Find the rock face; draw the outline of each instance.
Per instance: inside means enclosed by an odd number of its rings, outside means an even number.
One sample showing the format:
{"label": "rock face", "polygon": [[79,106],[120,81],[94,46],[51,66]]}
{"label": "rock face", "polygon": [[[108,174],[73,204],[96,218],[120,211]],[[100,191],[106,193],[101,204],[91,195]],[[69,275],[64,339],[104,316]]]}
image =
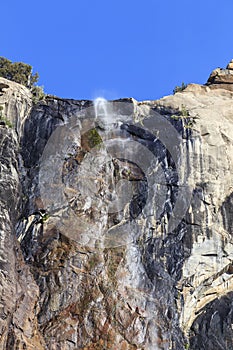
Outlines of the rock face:
{"label": "rock face", "polygon": [[226,68],[230,70],[232,70],[233,68],[233,60],[231,60],[227,66]]}
{"label": "rock face", "polygon": [[0,78],[0,105],[3,109],[2,110],[2,115],[9,120],[14,127],[16,133],[19,138],[21,137],[21,129],[24,122],[24,119],[28,116],[30,109],[32,105],[31,95],[29,91],[26,87],[3,78]]}
{"label": "rock face", "polygon": [[17,218],[20,212],[21,201],[22,197],[20,186],[19,177],[18,159],[19,153],[19,140],[16,133],[20,134],[21,123],[31,105],[30,94],[20,85],[1,79],[2,94],[0,97],[0,105],[4,106],[3,110],[14,124],[14,128],[9,128],[5,125],[1,125],[0,130],[0,193],[0,234],[1,238],[0,255],[1,270],[0,291],[0,349],[44,349],[45,344],[38,330],[38,323],[35,311],[38,302],[39,294],[39,289],[30,272],[30,268],[25,264],[19,244],[16,239],[15,228]]}
{"label": "rock face", "polygon": [[213,71],[208,79],[207,84],[210,88],[215,89],[215,88],[219,89],[220,88],[225,89],[231,91],[233,91],[233,61],[232,59],[225,69],[218,68]]}
{"label": "rock face", "polygon": [[[87,349],[138,349],[142,350],[171,349],[233,349],[233,243],[233,185],[232,181],[233,147],[233,91],[222,87],[221,73],[211,78],[206,86],[191,84],[183,91],[156,101],[137,102],[133,99],[125,99],[109,102],[99,99],[95,101],[78,101],[49,97],[32,107],[30,94],[20,85],[0,79],[1,94],[0,103],[6,116],[11,119],[14,128],[0,125],[1,159],[0,197],[1,257],[0,303],[1,349]],[[232,71],[229,64],[227,72]]]}

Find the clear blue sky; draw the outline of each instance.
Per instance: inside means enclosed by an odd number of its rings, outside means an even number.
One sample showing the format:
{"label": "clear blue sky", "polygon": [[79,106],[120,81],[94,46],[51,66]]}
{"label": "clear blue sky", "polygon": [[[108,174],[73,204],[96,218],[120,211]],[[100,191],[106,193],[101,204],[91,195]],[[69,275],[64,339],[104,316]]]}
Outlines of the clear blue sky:
{"label": "clear blue sky", "polygon": [[44,86],[46,92],[60,96],[78,99],[92,99],[98,96],[103,96],[107,98],[133,97],[139,100],[159,98],[172,93],[174,86],[183,82],[205,83],[212,69],[218,67],[225,67],[229,60],[233,58],[233,0],[227,0],[160,0],[68,0],[64,1],[42,0],[35,2],[27,0],[12,0],[1,2],[1,24],[0,55],[15,61],[30,63],[40,76],[40,84]]}

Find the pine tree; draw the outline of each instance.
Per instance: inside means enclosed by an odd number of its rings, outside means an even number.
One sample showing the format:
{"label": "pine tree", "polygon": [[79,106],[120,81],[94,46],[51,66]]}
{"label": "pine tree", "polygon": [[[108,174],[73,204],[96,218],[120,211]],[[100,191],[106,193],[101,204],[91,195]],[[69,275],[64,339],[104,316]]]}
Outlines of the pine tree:
{"label": "pine tree", "polygon": [[30,89],[32,89],[36,82],[38,81],[39,77],[38,73],[32,74],[32,66],[28,64],[20,62],[13,62],[4,57],[0,57],[0,76],[9,80],[14,81],[23,85]]}

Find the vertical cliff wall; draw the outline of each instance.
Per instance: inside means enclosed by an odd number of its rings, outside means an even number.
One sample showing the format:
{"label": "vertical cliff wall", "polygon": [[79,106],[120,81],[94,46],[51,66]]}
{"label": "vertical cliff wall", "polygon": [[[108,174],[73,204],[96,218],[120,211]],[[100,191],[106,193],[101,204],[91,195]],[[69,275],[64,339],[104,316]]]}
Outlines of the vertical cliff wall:
{"label": "vertical cliff wall", "polygon": [[216,87],[216,81],[209,81],[209,86],[191,84],[183,91],[156,101],[138,102],[130,98],[109,102],[99,99],[95,103],[48,97],[36,105],[32,106],[30,93],[20,85],[0,79],[2,114],[11,120],[12,128],[6,125],[3,119],[0,126],[1,158],[1,218],[1,301],[1,349],[145,349],[233,349],[232,263],[233,251],[232,239],[233,227],[232,162],[233,132],[232,93],[227,85]]}
{"label": "vertical cliff wall", "polygon": [[[31,107],[31,96],[27,89],[18,84],[10,82],[1,78],[0,86],[1,90],[0,95],[1,114],[0,127],[0,233],[1,238],[0,255],[1,268],[0,289],[0,335],[0,349],[44,349],[45,344],[42,337],[39,332],[36,312],[39,295],[39,289],[30,271],[30,267],[25,264],[19,243],[16,238],[16,234],[15,227],[21,211],[22,194],[19,177],[19,142],[21,134],[21,127],[25,117],[27,117]],[[9,126],[5,125],[6,118],[10,121]]]}

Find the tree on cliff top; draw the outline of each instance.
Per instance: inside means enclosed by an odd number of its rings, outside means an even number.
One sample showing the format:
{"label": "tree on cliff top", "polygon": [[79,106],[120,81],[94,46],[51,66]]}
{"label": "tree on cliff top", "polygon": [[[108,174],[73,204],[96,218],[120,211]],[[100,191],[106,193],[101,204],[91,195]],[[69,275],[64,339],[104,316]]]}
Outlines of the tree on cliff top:
{"label": "tree on cliff top", "polygon": [[39,77],[38,73],[32,74],[32,66],[28,64],[20,62],[13,62],[9,60],[4,57],[0,57],[0,76],[9,80],[14,81],[27,87],[27,88],[32,89],[36,82],[38,81]]}

